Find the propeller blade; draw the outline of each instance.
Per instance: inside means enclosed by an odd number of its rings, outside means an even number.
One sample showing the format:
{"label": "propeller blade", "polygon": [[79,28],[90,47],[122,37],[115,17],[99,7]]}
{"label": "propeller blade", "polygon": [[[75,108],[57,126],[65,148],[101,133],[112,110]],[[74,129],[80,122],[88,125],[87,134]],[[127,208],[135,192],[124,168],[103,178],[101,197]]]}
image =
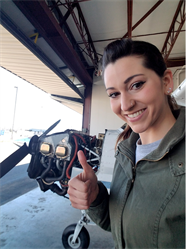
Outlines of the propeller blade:
{"label": "propeller blade", "polygon": [[0,164],[0,178],[1,178],[6,174],[22,160],[25,156],[29,154],[29,149],[25,142],[24,145],[17,150],[7,158],[3,161]]}
{"label": "propeller blade", "polygon": [[52,129],[54,129],[61,120],[59,120],[56,122],[45,131],[39,138],[41,138],[48,134]]}

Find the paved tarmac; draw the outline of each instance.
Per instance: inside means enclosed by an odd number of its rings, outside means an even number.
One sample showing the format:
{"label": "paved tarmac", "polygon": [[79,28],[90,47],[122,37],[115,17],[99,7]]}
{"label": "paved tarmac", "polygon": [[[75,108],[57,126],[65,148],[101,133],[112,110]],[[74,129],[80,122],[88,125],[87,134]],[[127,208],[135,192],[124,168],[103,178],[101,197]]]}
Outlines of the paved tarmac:
{"label": "paved tarmac", "polygon": [[[15,249],[28,249],[33,248],[38,249],[42,248],[47,249],[63,249],[64,247],[61,241],[62,234],[65,228],[70,225],[77,222],[81,216],[81,212],[75,209],[70,205],[70,201],[51,192],[42,193],[38,186],[37,188],[5,204],[0,207],[0,248]],[[109,249],[114,247],[111,234],[102,230],[102,229],[95,225],[87,225],[86,228],[88,230],[90,237],[90,244],[89,248],[105,248]]]}
{"label": "paved tarmac", "polygon": [[[81,217],[81,212],[72,207],[69,200],[59,196],[51,191],[43,192],[35,185],[32,186],[31,186],[25,191],[19,193],[13,198],[7,198],[5,202],[0,207],[0,248],[15,249],[29,249],[33,248],[38,249],[42,248],[47,249],[64,249],[61,239],[64,229],[75,222],[76,224]],[[86,228],[88,230],[90,237],[90,243],[89,248],[92,249],[96,248],[99,249],[104,248],[109,249],[114,248],[114,246],[111,233],[105,231],[94,224],[92,225],[87,225]],[[4,154],[4,159],[16,149],[11,142],[7,143],[0,142],[1,151],[6,150]],[[19,164],[19,166],[15,167],[15,171],[9,172],[12,176],[19,174],[18,169],[27,167],[26,161],[22,161],[23,164]],[[21,184],[17,187],[20,192],[24,185],[28,185],[28,181],[21,183],[21,179],[19,179],[17,184]],[[8,189],[13,191],[15,187],[13,185]],[[1,187],[6,183],[5,179]],[[8,147],[11,152],[7,152]],[[2,155],[0,160],[2,162]]]}
{"label": "paved tarmac", "polygon": [[29,178],[27,173],[28,163],[26,164],[20,165],[16,167],[13,168],[13,169],[0,179],[0,206],[24,194],[28,192],[37,187],[38,187],[36,180],[32,179]]}

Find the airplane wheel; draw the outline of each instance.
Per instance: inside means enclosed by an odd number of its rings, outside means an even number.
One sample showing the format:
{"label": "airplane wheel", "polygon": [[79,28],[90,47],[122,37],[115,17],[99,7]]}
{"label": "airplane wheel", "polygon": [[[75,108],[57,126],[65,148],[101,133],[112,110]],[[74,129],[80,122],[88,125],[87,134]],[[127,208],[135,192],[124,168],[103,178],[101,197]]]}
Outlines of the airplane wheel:
{"label": "airplane wheel", "polygon": [[76,224],[71,224],[73,225],[67,226],[62,235],[62,242],[65,249],[87,249],[89,245],[90,241],[89,233],[85,227],[82,227],[82,228],[75,243],[73,245],[72,241],[74,233],[76,226]]}

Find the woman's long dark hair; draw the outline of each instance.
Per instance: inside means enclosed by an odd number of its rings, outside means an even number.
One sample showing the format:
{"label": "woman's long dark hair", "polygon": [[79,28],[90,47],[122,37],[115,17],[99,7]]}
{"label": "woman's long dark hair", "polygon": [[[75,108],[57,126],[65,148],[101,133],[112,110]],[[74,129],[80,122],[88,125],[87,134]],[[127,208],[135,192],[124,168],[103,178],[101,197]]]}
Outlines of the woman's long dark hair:
{"label": "woman's long dark hair", "polygon": [[[130,39],[123,39],[121,40],[117,40],[107,45],[107,46],[104,50],[104,52],[102,60],[102,65],[103,75],[104,77],[104,71],[108,64],[116,62],[118,59],[129,56],[137,56],[143,58],[143,65],[144,67],[152,70],[161,78],[163,77],[164,73],[167,68],[163,58],[160,52],[155,45],[142,41],[134,41]],[[124,130],[119,136],[117,140],[117,143],[122,140],[123,140],[127,139],[130,135],[132,131],[132,130],[128,124]],[[174,98],[169,95],[168,96],[168,101],[170,108],[172,111],[178,107]]]}

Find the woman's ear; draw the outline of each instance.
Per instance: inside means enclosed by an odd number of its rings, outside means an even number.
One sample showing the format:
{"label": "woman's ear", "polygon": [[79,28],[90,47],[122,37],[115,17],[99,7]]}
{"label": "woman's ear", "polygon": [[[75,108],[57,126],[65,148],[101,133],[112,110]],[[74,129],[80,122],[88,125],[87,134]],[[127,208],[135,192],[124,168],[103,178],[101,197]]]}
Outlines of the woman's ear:
{"label": "woman's ear", "polygon": [[163,78],[164,88],[164,93],[167,95],[169,95],[173,92],[174,88],[173,76],[171,70],[167,69],[168,70],[165,70]]}

